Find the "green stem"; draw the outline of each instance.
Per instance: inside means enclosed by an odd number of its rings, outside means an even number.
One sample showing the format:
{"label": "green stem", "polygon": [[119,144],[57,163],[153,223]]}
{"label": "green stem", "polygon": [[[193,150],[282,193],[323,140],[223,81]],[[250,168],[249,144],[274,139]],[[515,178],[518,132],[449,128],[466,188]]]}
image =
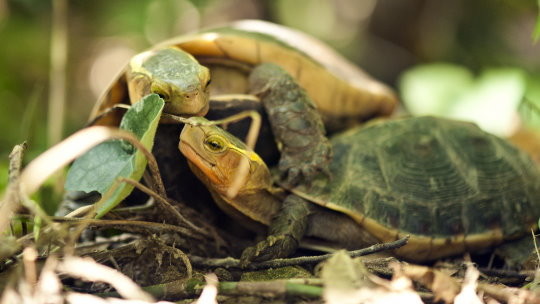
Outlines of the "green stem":
{"label": "green stem", "polygon": [[[281,280],[253,282],[218,282],[219,295],[246,295],[270,297],[295,296],[314,297],[318,297],[322,296],[323,287],[296,283],[294,278],[293,280]],[[153,296],[160,299],[176,299],[197,296],[201,293],[206,283],[197,279],[184,279],[161,284],[143,287],[143,290],[149,293]],[[105,297],[118,296],[115,292],[111,293],[100,293],[99,296]]]}

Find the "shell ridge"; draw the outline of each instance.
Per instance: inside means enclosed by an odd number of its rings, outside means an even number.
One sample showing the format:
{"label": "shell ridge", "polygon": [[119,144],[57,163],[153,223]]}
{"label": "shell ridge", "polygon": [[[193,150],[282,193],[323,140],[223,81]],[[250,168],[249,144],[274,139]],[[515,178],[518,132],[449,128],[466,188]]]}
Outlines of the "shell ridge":
{"label": "shell ridge", "polygon": [[471,162],[457,153],[459,151],[463,148],[462,145],[456,137],[443,126],[441,121],[437,121],[439,125],[437,132],[438,139],[445,147],[445,152],[451,160],[451,163],[456,170],[456,171],[469,189],[473,191],[468,197],[464,197],[460,203],[459,201],[460,213],[460,219],[462,231],[465,239],[470,231],[470,223],[465,202],[469,201],[479,194],[478,187],[478,175],[477,170]]}

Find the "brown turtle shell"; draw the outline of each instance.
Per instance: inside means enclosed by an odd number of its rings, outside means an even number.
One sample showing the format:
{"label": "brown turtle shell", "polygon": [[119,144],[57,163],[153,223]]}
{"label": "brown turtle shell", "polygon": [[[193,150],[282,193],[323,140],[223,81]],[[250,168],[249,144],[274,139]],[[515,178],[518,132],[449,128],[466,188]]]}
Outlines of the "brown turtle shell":
{"label": "brown turtle shell", "polygon": [[[234,23],[226,27],[178,37],[157,45],[154,49],[176,46],[191,54],[211,70],[212,80],[210,87],[211,94],[240,94],[248,92],[247,77],[252,67],[260,63],[269,62],[278,64],[290,73],[308,93],[315,102],[329,130],[342,129],[354,123],[374,117],[391,114],[398,101],[390,88],[375,80],[324,44],[316,39],[298,31],[264,21],[247,20]],[[126,79],[123,71],[107,89],[92,111],[91,120],[118,103],[129,103]],[[102,125],[113,123],[101,121]]]}
{"label": "brown turtle shell", "polygon": [[326,207],[348,214],[370,233],[381,241],[392,241],[410,234],[409,244],[395,252],[400,256],[417,261],[430,260],[467,251],[474,252],[529,233],[531,228],[535,228],[540,214],[540,170],[527,154],[521,151],[505,140],[482,131],[475,124],[432,117],[417,117],[392,120],[373,124],[364,128],[356,128],[332,138],[334,157],[331,167],[333,177],[330,181],[316,180],[311,188],[296,188],[294,193]]}

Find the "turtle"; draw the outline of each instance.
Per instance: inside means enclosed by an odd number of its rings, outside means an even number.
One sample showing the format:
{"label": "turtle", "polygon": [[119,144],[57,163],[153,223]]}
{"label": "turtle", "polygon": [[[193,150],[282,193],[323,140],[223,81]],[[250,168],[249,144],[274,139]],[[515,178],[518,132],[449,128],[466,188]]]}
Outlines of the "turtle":
{"label": "turtle", "polygon": [[[262,103],[277,143],[281,147],[279,165],[284,180],[292,185],[311,180],[319,172],[326,172],[331,152],[325,136],[326,130],[335,131],[347,128],[353,124],[374,117],[392,114],[398,100],[390,88],[372,78],[319,41],[301,32],[268,22],[253,20],[244,20],[227,26],[171,39],[133,57],[127,66],[113,82],[96,104],[91,114],[91,120],[98,124],[117,124],[118,117],[106,114],[118,104],[134,102],[151,93],[159,94],[165,101],[164,112],[182,116],[205,116],[209,110],[226,107],[209,104],[209,95],[214,102],[234,107],[234,101],[239,99]],[[239,98],[248,92],[252,97]],[[162,122],[173,122],[165,118]]]}
{"label": "turtle", "polygon": [[[270,170],[256,153],[246,148],[243,142],[216,126],[185,126],[180,136],[179,149],[186,157],[193,172],[205,184],[219,207],[250,229],[267,233],[266,240],[244,250],[241,258],[247,261],[289,256],[295,251],[304,236],[330,241],[340,247],[359,248],[373,243],[393,241],[406,235],[410,236],[408,243],[394,252],[396,256],[415,262],[426,262],[467,252],[479,252],[530,233],[530,229],[536,229],[540,210],[540,170],[528,155],[505,140],[482,130],[472,123],[428,116],[381,120],[347,130],[330,138],[334,154],[330,165],[331,179],[320,176],[309,185],[303,184],[290,188],[275,184]],[[236,197],[231,199],[224,194],[241,159],[249,159],[250,166],[248,178]]]}
{"label": "turtle", "polygon": [[[299,31],[269,22],[258,20],[242,20],[217,28],[177,37],[158,44],[149,50],[136,55],[107,88],[93,108],[90,116],[91,120],[117,104],[135,102],[145,95],[153,92],[162,96],[166,103],[164,111],[174,114],[186,116],[204,116],[208,110],[208,95],[233,94],[243,94],[250,93],[248,77],[253,68],[263,63],[273,63],[285,69],[301,87],[305,89],[318,108],[328,129],[339,130],[358,121],[391,114],[398,103],[396,95],[390,88],[370,76],[320,41]],[[111,124],[110,120],[102,124]]]}

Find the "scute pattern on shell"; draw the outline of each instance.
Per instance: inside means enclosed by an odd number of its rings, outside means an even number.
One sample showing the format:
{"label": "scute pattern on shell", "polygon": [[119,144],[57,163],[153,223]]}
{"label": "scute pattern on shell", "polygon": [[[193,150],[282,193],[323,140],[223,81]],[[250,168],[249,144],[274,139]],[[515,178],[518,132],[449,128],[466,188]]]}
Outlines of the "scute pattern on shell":
{"label": "scute pattern on shell", "polygon": [[[200,82],[199,75],[199,67],[193,61],[186,58],[187,56],[180,57],[176,55],[177,53],[184,54],[184,53],[175,48],[166,48],[161,50],[156,50],[161,54],[159,58],[153,57],[144,62],[143,66],[146,70],[153,70],[155,74],[150,76],[159,77],[159,78],[173,83],[187,91],[192,91],[196,89]],[[173,69],[169,68],[173,66],[178,68]],[[178,81],[180,79],[183,81]]]}
{"label": "scute pattern on shell", "polygon": [[473,235],[500,234],[506,239],[528,232],[540,215],[540,172],[528,156],[504,140],[484,132],[473,124],[431,117],[418,117],[393,120],[351,130],[332,139],[334,158],[331,169],[333,176],[331,182],[316,181],[310,189],[299,189],[328,207],[345,212],[357,219],[372,219],[389,231],[369,231],[375,235],[398,233],[435,239],[466,238]]}

